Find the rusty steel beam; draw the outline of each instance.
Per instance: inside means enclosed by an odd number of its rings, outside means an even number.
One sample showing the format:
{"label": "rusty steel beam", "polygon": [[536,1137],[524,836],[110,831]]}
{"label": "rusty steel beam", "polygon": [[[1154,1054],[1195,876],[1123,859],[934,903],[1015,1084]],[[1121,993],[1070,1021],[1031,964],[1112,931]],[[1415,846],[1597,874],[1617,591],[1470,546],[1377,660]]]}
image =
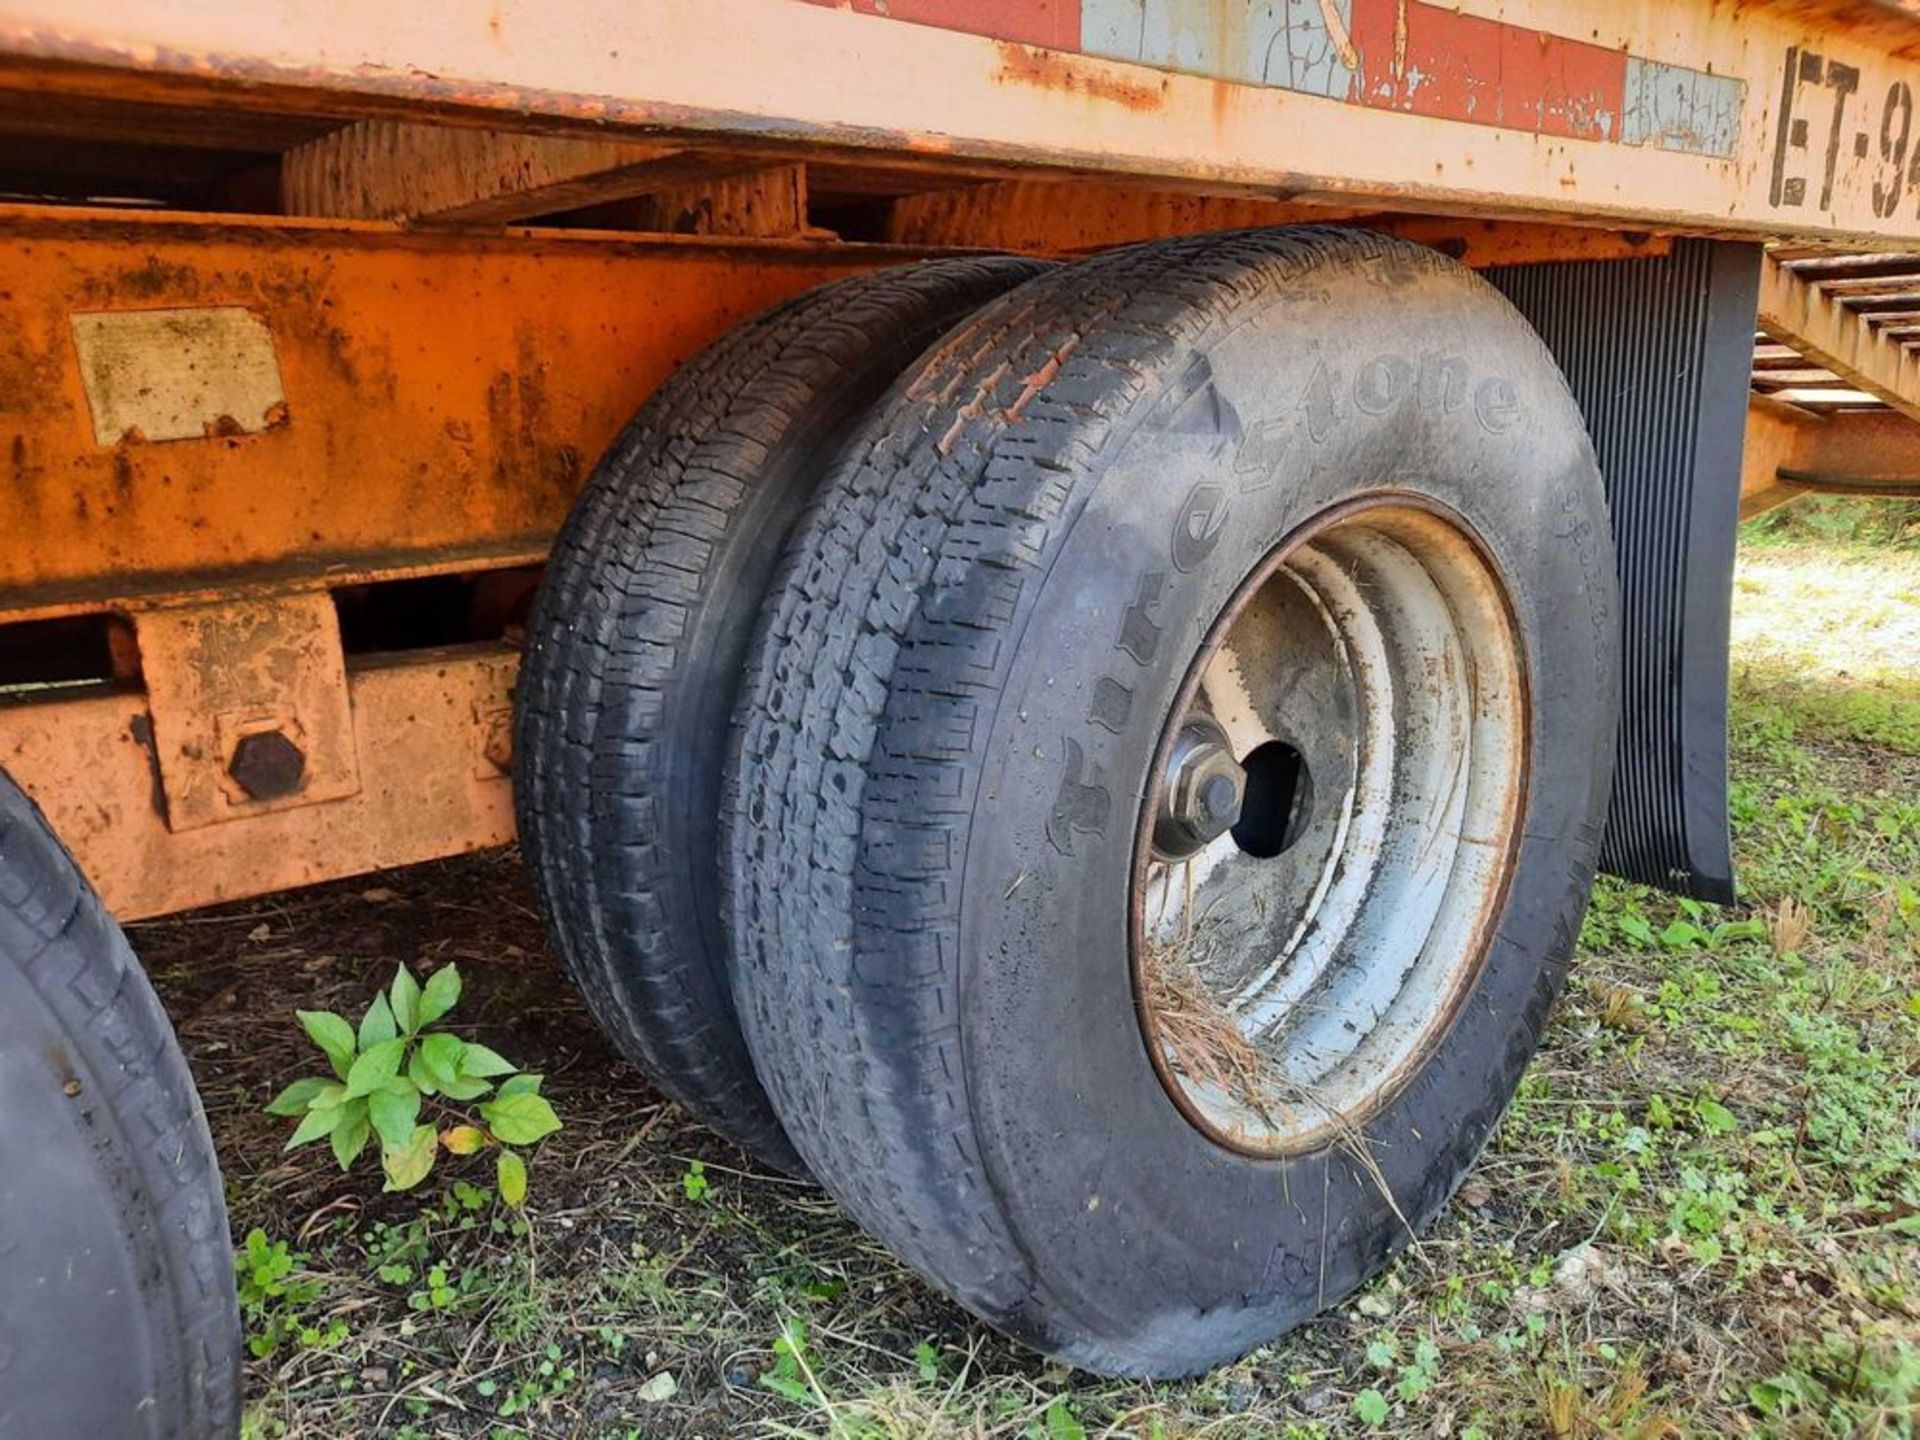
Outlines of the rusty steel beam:
{"label": "rusty steel beam", "polygon": [[[171,821],[174,792],[158,777],[166,758],[146,696],[128,691],[0,705],[0,766],[32,795],[117,917],[135,919],[505,843],[513,837],[508,714],[517,657],[507,646],[489,645],[419,653],[360,666],[346,673],[342,704],[350,702],[353,724],[345,756],[356,779],[350,789],[319,802],[292,792],[279,803],[254,802],[234,782],[217,799],[232,810],[221,822],[182,827]],[[270,756],[259,763],[269,783],[293,767]]]}
{"label": "rusty steel beam", "polygon": [[1879,332],[1818,284],[1802,278],[1789,268],[1769,259],[1764,261],[1758,308],[1758,329],[1913,420],[1920,419],[1920,359],[1894,339]]}
{"label": "rusty steel beam", "polygon": [[289,150],[282,161],[282,198],[287,214],[322,217],[380,219],[427,217],[455,221],[510,221],[609,198],[609,189],[683,153],[677,146],[595,138],[531,136],[371,119],[336,129]]}
{"label": "rusty steel beam", "polygon": [[1809,434],[1824,423],[1822,417],[1764,396],[1750,397],[1743,446],[1739,514],[1743,521],[1783,505],[1805,493],[1801,487],[1780,479],[1780,468],[1791,465],[1803,454]]}
{"label": "rusty steel beam", "polygon": [[894,243],[932,245],[967,244],[1041,253],[1068,254],[1168,235],[1319,221],[1346,221],[1365,213],[1361,210],[1246,197],[1184,194],[1088,180],[1031,179],[982,183],[917,193],[898,198],[890,208],[886,237]]}
{"label": "rusty steel beam", "polygon": [[[0,765],[36,797],[117,913],[134,918],[505,842],[513,833],[507,773],[514,649],[498,643],[399,654],[347,655],[333,591],[361,581],[538,563],[593,460],[661,379],[718,332],[808,286],[921,253],[886,247],[623,238],[585,233],[412,233],[392,225],[0,209],[0,439],[11,471],[0,506],[0,625],[83,613],[106,617],[113,678],[76,691],[11,677],[0,703]],[[791,221],[798,190],[774,183],[772,209]]]}
{"label": "rusty steel beam", "polygon": [[713,155],[670,144],[591,138],[529,135],[370,119],[332,131],[289,150],[282,162],[282,202],[288,215],[369,219],[410,219],[454,223],[511,222],[661,192],[752,167],[751,157]]}
{"label": "rusty steel beam", "polygon": [[1750,400],[1743,460],[1740,514],[1746,520],[1810,492],[1888,497],[1920,495],[1920,424],[1899,413],[1883,410],[1818,414],[1761,395]]}
{"label": "rusty steel beam", "polygon": [[1443,249],[1474,268],[1535,262],[1645,258],[1667,252],[1669,239],[1643,233],[1544,223],[1388,215],[1294,202],[1180,194],[1094,181],[1021,180],[986,183],[904,196],[892,205],[886,238],[896,243],[920,245],[971,245],[1066,255],[1149,238],[1260,226],[1329,221],[1383,230]]}
{"label": "rusty steel beam", "polygon": [[668,239],[636,242],[572,231],[493,236],[408,232],[391,225],[0,209],[0,464],[0,620],[226,596],[234,586],[287,586],[529,563],[540,559],[590,466],[642,401],[675,366],[727,327],[805,288],[916,253],[887,247]]}
{"label": "rusty steel beam", "polygon": [[719,173],[656,188],[631,198],[590,207],[573,218],[609,229],[681,234],[760,238],[799,237],[809,233],[807,167],[796,164],[761,167],[732,174]]}
{"label": "rusty steel beam", "polygon": [[0,78],[13,89],[352,117],[447,118],[485,126],[653,142],[668,139],[960,165],[1098,173],[1255,196],[1482,215],[1552,215],[1687,231],[1920,243],[1909,129],[1920,27],[1894,12],[1825,0],[1623,6],[1608,0],[1339,0],[1277,12],[1228,0],[1168,0],[1148,27],[1141,0],[1053,0],[991,5],[925,0],[911,7],[762,0],[452,0],[426,6],[350,0],[328,5],[261,5],[252,0],[12,0],[0,13]]}

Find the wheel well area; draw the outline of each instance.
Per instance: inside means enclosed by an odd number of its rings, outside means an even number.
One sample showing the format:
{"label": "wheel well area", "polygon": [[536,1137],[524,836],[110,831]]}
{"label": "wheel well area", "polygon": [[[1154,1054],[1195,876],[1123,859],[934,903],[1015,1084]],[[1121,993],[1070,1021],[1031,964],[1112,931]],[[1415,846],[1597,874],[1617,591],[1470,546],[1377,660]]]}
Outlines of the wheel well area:
{"label": "wheel well area", "polygon": [[[1327,216],[1420,241],[1487,273],[1539,327],[1580,395],[1611,483],[1630,603],[1629,653],[1644,662],[1628,712],[1609,862],[1624,874],[1714,897],[1730,893],[1721,776],[1726,561],[1743,494],[1801,493],[1820,467],[1884,468],[1887,447],[1853,438],[1878,419],[1790,395],[1753,402],[1788,438],[1741,472],[1758,248],[1547,223],[1397,214],[1086,180],[1002,177],[787,163],[776,186],[704,158],[675,184],[692,187],[688,220],[652,190],[555,213],[551,206],[614,183],[617,156],[573,157],[591,180],[492,201],[460,223],[0,206],[0,275],[12,300],[0,358],[0,422],[11,434],[0,553],[0,757],[43,802],[119,913],[140,916],[510,839],[508,714],[520,615],[549,546],[594,462],[663,379],[715,335],[775,302],[831,278],[948,250],[986,246],[1067,257],[1146,237]],[[302,756],[298,777],[252,793],[231,771],[242,741],[281,733]],[[284,209],[287,185],[221,201]],[[286,133],[277,175],[312,127]],[[506,229],[532,206],[542,229]],[[389,717],[371,724],[376,689]]]}

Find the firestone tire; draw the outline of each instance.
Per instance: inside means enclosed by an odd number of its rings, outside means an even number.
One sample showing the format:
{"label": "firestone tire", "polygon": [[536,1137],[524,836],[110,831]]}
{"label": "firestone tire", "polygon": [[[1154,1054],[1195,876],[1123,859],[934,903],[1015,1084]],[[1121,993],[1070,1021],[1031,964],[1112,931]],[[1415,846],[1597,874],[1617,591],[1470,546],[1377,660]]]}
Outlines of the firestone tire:
{"label": "firestone tire", "polygon": [[213,1440],[239,1432],[241,1338],[224,1195],[203,1110],[168,1020],[123,937],[27,796],[0,774],[0,1436],[160,1440]]}
{"label": "firestone tire", "polygon": [[[1488,285],[1436,253],[1377,235],[1305,229],[1179,239],[1119,250],[1033,281],[984,309],[903,377],[825,481],[770,594],[741,706],[727,819],[735,996],[762,1080],[797,1150],[852,1216],[934,1284],[1009,1335],[1093,1371],[1167,1378],[1205,1370],[1274,1337],[1357,1287],[1446,1202],[1509,1101],[1559,992],[1594,873],[1611,772],[1617,680],[1614,570],[1602,490],[1581,417],[1538,337]],[[1491,627],[1512,640],[1505,692],[1509,812],[1475,881],[1486,908],[1461,967],[1404,1054],[1405,1078],[1360,1096],[1324,1134],[1261,1147],[1199,1124],[1146,1040],[1134,889],[1169,721],[1246,584],[1317,536],[1329,537],[1314,570],[1335,590],[1363,554],[1428,543],[1465,567],[1439,587],[1496,578],[1506,598]],[[1436,712],[1482,701],[1469,666],[1398,675],[1402,696],[1434,695]],[[1353,900],[1354,934],[1404,942],[1366,891]],[[1403,697],[1378,735],[1434,727]],[[1373,951],[1357,942],[1321,984],[1368,972]],[[1386,826],[1377,853],[1413,854],[1422,835]],[[1327,876],[1365,860],[1333,849]],[[1452,854],[1484,842],[1455,829]]]}
{"label": "firestone tire", "polygon": [[766,579],[830,452],[907,364],[973,309],[1044,267],[1004,256],[926,262],[850,278],[812,291],[726,334],[690,362],[645,405],[597,470],[558,541],[531,622],[517,699],[516,798],[527,865],[560,958],[602,1027],[626,1056],[697,1118],[779,1170],[802,1170],[758,1084],[732,1012],[717,898],[717,810],[727,732],[744,652]]}

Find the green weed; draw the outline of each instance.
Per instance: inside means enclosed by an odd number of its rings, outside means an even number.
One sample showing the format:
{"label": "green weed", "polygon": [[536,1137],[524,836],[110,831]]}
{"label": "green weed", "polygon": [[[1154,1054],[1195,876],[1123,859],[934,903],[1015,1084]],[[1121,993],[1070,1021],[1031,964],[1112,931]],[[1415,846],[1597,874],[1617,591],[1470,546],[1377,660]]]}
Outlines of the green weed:
{"label": "green weed", "polygon": [[[526,1164],[516,1147],[532,1145],[563,1127],[551,1104],[540,1092],[543,1076],[523,1072],[488,1047],[433,1027],[458,1003],[463,985],[455,965],[435,970],[423,988],[402,963],[388,990],[377,994],[356,1029],[334,1012],[302,1010],[296,1014],[309,1039],[322,1051],[334,1073],[293,1081],[266,1107],[269,1114],[299,1120],[286,1149],[327,1139],[342,1172],[347,1170],[375,1137],[388,1190],[408,1190],[428,1176],[441,1150],[462,1157],[494,1148],[500,1199],[516,1208],[524,1203],[527,1186]],[[423,1106],[433,1100],[440,1114],[436,1120],[419,1124]],[[477,1115],[454,1106],[477,1101]]]}

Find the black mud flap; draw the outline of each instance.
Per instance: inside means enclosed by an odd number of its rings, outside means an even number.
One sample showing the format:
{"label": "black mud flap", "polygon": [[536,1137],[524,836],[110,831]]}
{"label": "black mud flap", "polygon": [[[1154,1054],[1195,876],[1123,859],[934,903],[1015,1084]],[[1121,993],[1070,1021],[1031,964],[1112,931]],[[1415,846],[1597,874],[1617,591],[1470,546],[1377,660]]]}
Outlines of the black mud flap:
{"label": "black mud flap", "polygon": [[1557,359],[1585,415],[1608,491],[1622,597],[1622,707],[1617,763],[1601,868],[1612,874],[1709,901],[1734,899],[1727,789],[1727,695],[1731,586],[1761,253],[1754,244],[1682,240],[1666,254],[1644,259],[1502,267],[1484,273],[1534,325]]}

